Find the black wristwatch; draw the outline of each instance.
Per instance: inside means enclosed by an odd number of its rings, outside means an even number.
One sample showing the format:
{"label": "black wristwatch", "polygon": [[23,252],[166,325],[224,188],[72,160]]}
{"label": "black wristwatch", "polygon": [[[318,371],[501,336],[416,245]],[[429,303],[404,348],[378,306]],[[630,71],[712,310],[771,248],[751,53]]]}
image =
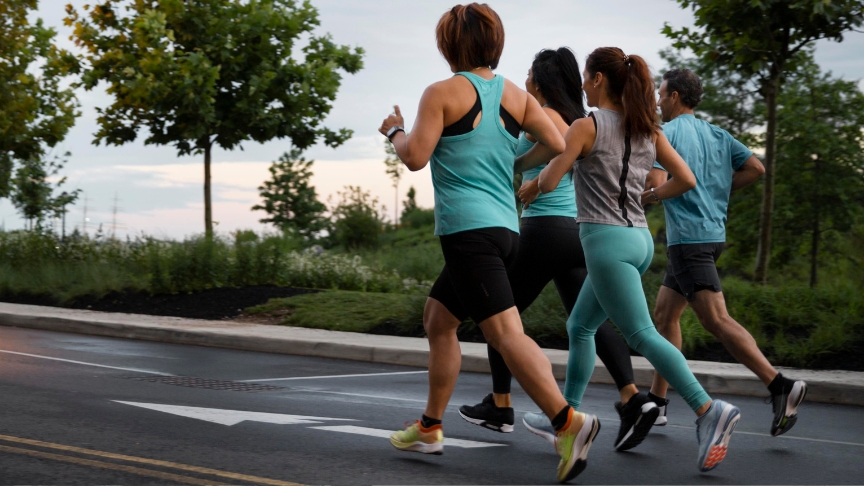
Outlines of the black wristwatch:
{"label": "black wristwatch", "polygon": [[390,128],[387,132],[386,136],[392,143],[392,137],[399,131],[405,132],[403,131],[405,131],[403,127],[398,125]]}

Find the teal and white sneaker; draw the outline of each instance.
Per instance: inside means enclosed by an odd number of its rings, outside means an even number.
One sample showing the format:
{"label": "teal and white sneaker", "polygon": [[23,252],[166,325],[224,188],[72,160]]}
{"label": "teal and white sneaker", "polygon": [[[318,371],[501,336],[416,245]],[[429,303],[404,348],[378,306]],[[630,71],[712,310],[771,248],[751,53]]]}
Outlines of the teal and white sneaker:
{"label": "teal and white sneaker", "polygon": [[556,445],[556,432],[550,421],[544,413],[530,412],[524,415],[523,419],[523,423],[528,430],[548,441],[554,448]]}
{"label": "teal and white sneaker", "polygon": [[720,400],[713,400],[709,410],[696,420],[697,430],[697,438],[699,445],[699,454],[698,463],[700,471],[705,472],[712,470],[725,458],[731,435],[741,416],[739,408]]}

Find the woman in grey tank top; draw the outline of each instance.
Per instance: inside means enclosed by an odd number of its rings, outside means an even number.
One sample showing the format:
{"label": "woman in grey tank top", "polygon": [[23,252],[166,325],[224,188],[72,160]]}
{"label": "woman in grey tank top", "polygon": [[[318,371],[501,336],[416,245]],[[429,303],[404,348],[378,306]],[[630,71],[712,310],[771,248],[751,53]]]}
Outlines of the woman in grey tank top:
{"label": "woman in grey tank top", "polygon": [[[578,408],[595,364],[594,335],[598,327],[609,318],[620,330],[630,346],[645,357],[675,388],[697,415],[697,436],[699,440],[698,466],[703,472],[712,469],[724,459],[731,434],[740,417],[740,411],[731,404],[711,399],[693,375],[680,351],[657,332],[649,313],[640,277],[649,266],[654,252],[653,240],[647,226],[642,203],[652,199],[660,200],[679,196],[696,186],[695,176],[658,128],[653,78],[645,61],[639,56],[627,55],[618,48],[598,48],[587,59],[583,85],[589,106],[600,108],[588,118],[575,121],[565,137],[567,150],[552,160],[539,176],[539,185],[542,192],[553,190],[563,176],[569,173],[575,160],[580,232],[588,270],[588,276],[567,324],[570,346],[565,397],[574,408]],[[665,184],[644,192],[646,176],[656,159],[673,176]],[[643,399],[640,410],[656,408],[656,404]],[[652,423],[648,423],[636,433],[647,434]],[[536,157],[528,152],[524,158]]]}

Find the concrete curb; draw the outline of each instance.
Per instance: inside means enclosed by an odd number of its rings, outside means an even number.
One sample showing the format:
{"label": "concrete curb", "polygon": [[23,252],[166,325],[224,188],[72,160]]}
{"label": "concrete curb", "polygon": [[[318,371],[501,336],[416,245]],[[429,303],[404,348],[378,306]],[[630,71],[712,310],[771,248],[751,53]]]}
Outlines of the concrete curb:
{"label": "concrete curb", "polygon": [[[426,339],[365,334],[225,321],[212,321],[89,311],[0,303],[0,325],[130,339],[226,348],[251,351],[322,357],[421,367],[428,366],[428,344]],[[864,372],[783,369],[784,375],[807,381],[809,389],[807,399],[811,401],[864,406]],[[690,368],[709,393],[766,396],[765,387],[751,372],[740,364],[688,361]],[[472,372],[489,372],[485,343],[461,343],[463,354],[461,370]],[[650,386],[654,369],[644,358],[633,357],[635,382],[641,387]],[[568,352],[559,350],[544,349],[557,379],[564,380]],[[597,383],[614,383],[602,363],[597,359],[591,381]]]}

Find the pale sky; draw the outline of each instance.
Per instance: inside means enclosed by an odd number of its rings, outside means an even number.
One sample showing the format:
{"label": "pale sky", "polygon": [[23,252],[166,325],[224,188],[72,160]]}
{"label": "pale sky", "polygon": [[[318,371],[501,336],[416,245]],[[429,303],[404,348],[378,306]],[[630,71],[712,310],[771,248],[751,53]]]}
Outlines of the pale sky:
{"label": "pale sky", "polygon": [[[314,147],[306,152],[306,158],[315,160],[313,182],[323,203],[345,185],[358,185],[372,192],[387,208],[389,219],[393,217],[394,189],[384,171],[383,137],[376,130],[393,105],[398,103],[410,127],[421,93],[428,84],[451,76],[448,67],[436,50],[433,30],[440,16],[454,5],[454,1],[368,0],[311,0],[320,11],[321,32],[330,32],[337,43],[365,48],[364,69],[355,75],[346,75],[326,126],[354,129],[354,137],[340,148]],[[95,146],[91,144],[96,127],[96,108],[111,104],[104,88],[78,93],[82,116],[54,153],[72,152],[63,174],[69,177],[65,189],[82,188],[87,199],[88,232],[100,225],[111,226],[116,196],[118,235],[145,233],[152,236],[178,238],[203,232],[203,156],[178,157],[173,147],[145,146],[142,138],[120,147]],[[629,54],[643,55],[655,71],[665,68],[657,53],[671,44],[660,32],[665,21],[677,27],[692,25],[691,11],[680,9],[674,0],[538,0],[531,1],[489,1],[503,19],[507,41],[497,72],[522,86],[534,54],[542,48],[572,47],[581,63],[594,47],[617,46]],[[268,229],[257,221],[265,215],[249,209],[260,200],[257,188],[267,177],[269,164],[290,148],[289,140],[277,140],[264,144],[246,143],[243,150],[213,152],[213,216],[222,234],[238,229]],[[864,34],[850,33],[843,43],[818,43],[817,60],[824,68],[848,79],[864,79]],[[68,40],[70,30],[61,24],[67,0],[40,0],[38,15],[58,31],[59,44],[74,51],[75,47]],[[419,205],[430,208],[434,203],[429,168],[414,173],[406,172],[398,190],[402,201],[410,185],[416,187]],[[7,200],[0,200],[0,221],[7,230],[23,227],[23,220]],[[67,214],[67,231],[84,223],[84,198]],[[72,0],[72,4],[80,8],[86,1]]]}

